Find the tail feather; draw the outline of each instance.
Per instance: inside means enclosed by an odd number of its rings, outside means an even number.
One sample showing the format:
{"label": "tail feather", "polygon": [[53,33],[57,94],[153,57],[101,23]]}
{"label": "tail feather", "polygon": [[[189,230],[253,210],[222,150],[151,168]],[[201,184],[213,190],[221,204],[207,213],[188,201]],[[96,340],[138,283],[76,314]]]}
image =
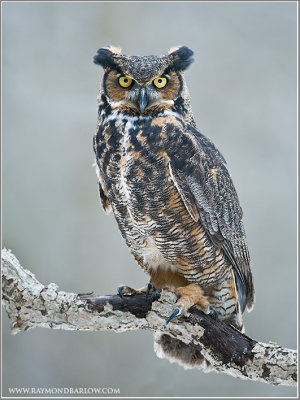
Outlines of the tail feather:
{"label": "tail feather", "polygon": [[214,370],[214,369],[209,362],[201,353],[201,346],[191,344],[187,344],[166,334],[156,332],[154,335],[154,348],[156,355],[160,358],[167,358],[171,363],[175,362],[187,369],[197,368],[201,369],[205,372],[210,372]]}

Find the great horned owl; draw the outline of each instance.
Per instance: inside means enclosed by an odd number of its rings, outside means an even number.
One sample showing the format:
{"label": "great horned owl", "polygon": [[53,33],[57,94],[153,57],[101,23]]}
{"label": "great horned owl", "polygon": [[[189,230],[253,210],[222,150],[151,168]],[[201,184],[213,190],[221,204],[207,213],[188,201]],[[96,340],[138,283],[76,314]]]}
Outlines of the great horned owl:
{"label": "great horned owl", "polygon": [[[193,61],[193,52],[185,46],[173,48],[165,56],[126,56],[117,48],[108,46],[98,50],[93,62],[105,68],[99,95],[98,125],[94,140],[100,196],[104,210],[108,212],[112,209],[122,235],[135,259],[150,277],[150,282],[156,290],[167,288],[174,291],[180,297],[169,320],[182,310],[196,305],[207,313],[213,310],[220,319],[243,331],[242,314],[246,308],[250,311],[254,302],[254,292],[249,256],[242,219],[242,210],[224,158],[211,141],[197,130],[191,108],[190,99],[183,72]],[[159,356],[165,356],[187,366],[202,366],[203,358],[181,342],[164,335],[156,335],[155,347]]]}

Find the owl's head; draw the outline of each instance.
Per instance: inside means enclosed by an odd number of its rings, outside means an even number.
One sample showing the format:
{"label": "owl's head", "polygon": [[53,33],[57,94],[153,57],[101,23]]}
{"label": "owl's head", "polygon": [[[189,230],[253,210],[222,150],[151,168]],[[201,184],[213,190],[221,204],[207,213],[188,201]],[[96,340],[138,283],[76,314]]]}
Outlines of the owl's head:
{"label": "owl's head", "polygon": [[112,109],[116,109],[133,114],[141,114],[150,115],[168,109],[176,111],[183,115],[186,112],[185,107],[189,107],[189,101],[186,102],[187,90],[184,81],[183,72],[193,61],[193,51],[185,46],[170,49],[166,55],[162,56],[148,55],[150,56],[129,56],[122,54],[120,49],[115,47],[107,46],[98,50],[93,62],[104,67],[104,73],[101,90],[102,100],[104,96]]}

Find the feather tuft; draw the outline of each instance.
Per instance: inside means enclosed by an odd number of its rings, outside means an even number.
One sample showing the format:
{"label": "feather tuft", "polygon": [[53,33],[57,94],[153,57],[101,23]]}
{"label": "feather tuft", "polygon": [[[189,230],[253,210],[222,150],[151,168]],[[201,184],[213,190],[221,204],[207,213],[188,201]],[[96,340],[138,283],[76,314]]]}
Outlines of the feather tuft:
{"label": "feather tuft", "polygon": [[121,49],[113,46],[108,45],[104,47],[99,49],[98,49],[97,53],[93,58],[94,63],[103,67],[104,68],[115,68],[115,59],[114,61],[115,56],[120,56],[121,54]]}
{"label": "feather tuft", "polygon": [[180,47],[174,47],[169,50],[168,56],[170,60],[172,63],[170,67],[170,69],[176,70],[179,71],[183,71],[186,69],[192,64],[194,60],[192,57],[194,53],[193,52],[193,51],[186,46],[182,46]]}

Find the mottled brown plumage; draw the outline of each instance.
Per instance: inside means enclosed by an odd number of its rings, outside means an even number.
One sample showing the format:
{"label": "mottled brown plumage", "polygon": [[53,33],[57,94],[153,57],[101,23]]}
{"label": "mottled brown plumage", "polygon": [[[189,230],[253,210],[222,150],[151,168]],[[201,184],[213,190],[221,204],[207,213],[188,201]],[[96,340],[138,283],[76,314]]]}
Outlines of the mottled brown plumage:
{"label": "mottled brown plumage", "polygon": [[[94,149],[96,157],[100,196],[105,211],[112,209],[123,237],[137,262],[150,275],[150,281],[157,289],[164,288],[173,289],[178,296],[177,308],[186,309],[195,304],[208,313],[212,306],[218,312],[219,318],[239,328],[243,329],[242,314],[245,308],[251,309],[254,299],[254,293],[249,255],[242,220],[242,210],[224,158],[211,141],[201,134],[196,128],[191,108],[189,95],[185,84],[183,72],[192,62],[192,51],[185,46],[171,49],[166,56],[124,56],[119,49],[108,47],[99,49],[93,61],[105,68],[99,96],[98,128],[94,138]],[[171,341],[165,334],[156,338],[156,350],[189,365],[195,365],[195,356],[181,342]],[[197,365],[204,361],[198,356]]]}

